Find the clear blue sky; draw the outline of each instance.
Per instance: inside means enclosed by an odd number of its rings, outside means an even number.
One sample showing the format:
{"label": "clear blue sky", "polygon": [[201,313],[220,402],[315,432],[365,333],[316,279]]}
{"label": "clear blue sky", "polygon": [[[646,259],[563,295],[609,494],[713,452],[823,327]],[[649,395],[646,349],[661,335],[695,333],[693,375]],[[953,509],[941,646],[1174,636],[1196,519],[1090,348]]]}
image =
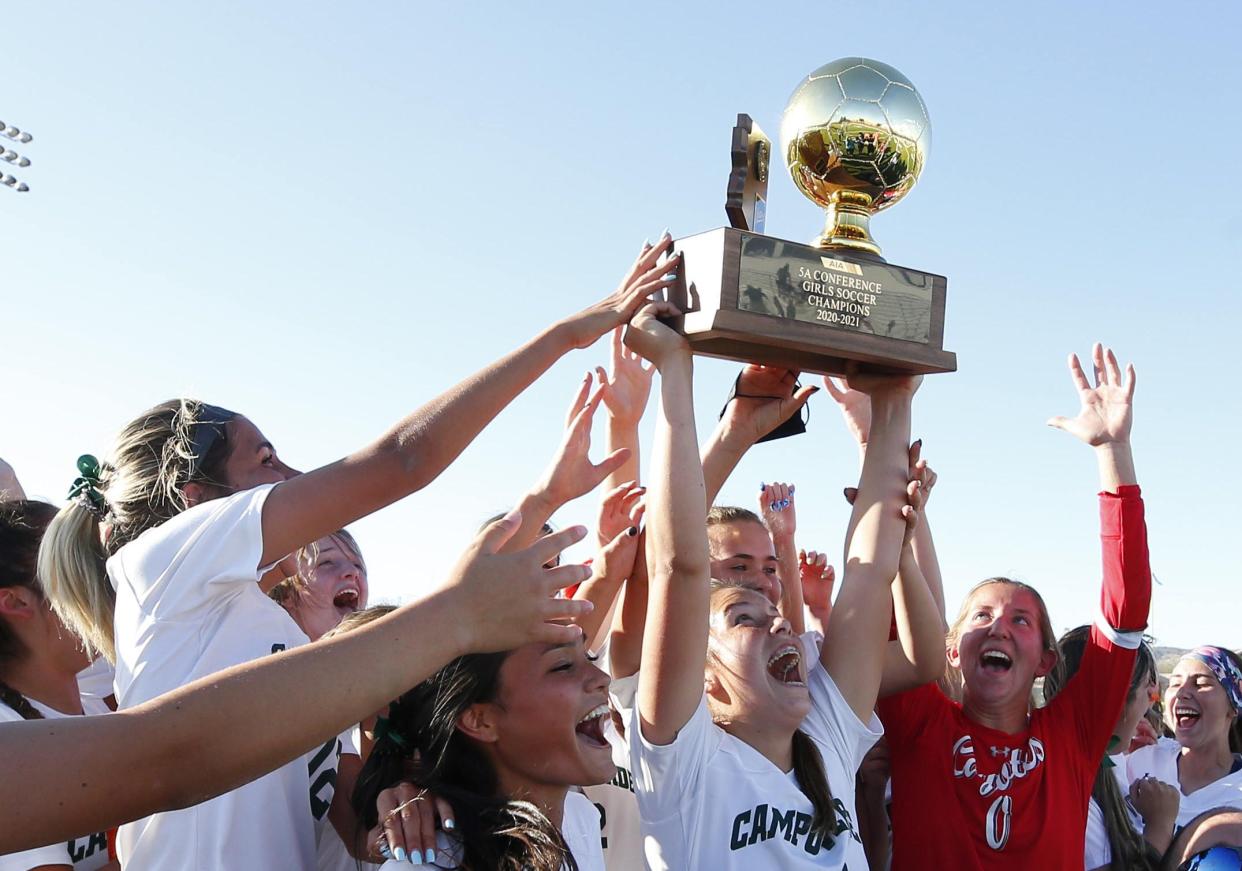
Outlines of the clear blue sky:
{"label": "clear blue sky", "polygon": [[[1162,643],[1240,645],[1235,467],[1242,192],[1228,150],[1242,138],[1236,39],[1242,18],[1235,4],[786,3],[782,4],[45,3],[6,9],[0,118],[34,132],[26,195],[0,189],[4,392],[0,447],[35,494],[62,497],[79,452],[103,452],[123,422],[154,402],[185,392],[248,413],[295,466],[314,467],[360,446],[416,405],[555,319],[611,290],[642,240],[667,226],[681,236],[720,225],[733,116],[745,110],[774,134],[787,96],[805,73],[840,55],[873,56],[902,70],[922,91],[935,127],[934,149],[918,188],[872,224],[891,261],[949,275],[946,346],[959,354],[960,372],[928,380],[918,400],[916,428],[942,481],[930,507],[953,610],[970,584],[994,573],[1017,575],[1044,590],[1058,629],[1091,620],[1099,591],[1094,466],[1090,451],[1042,422],[1077,409],[1063,357],[1103,338],[1140,370],[1135,443],[1158,579],[1152,630]],[[374,599],[400,600],[440,580],[479,520],[511,502],[550,457],[576,379],[605,356],[604,345],[569,357],[512,406],[433,487],[355,526],[371,566]],[[725,500],[750,505],[762,480],[797,481],[803,544],[838,553],[845,513],[839,490],[855,478],[855,454],[827,397],[820,394],[806,437],[756,449],[724,492]],[[768,233],[809,240],[822,218],[780,170],[771,184]],[[707,360],[698,367],[699,425],[707,433],[735,367]],[[593,501],[566,508],[558,522],[590,522]]]}

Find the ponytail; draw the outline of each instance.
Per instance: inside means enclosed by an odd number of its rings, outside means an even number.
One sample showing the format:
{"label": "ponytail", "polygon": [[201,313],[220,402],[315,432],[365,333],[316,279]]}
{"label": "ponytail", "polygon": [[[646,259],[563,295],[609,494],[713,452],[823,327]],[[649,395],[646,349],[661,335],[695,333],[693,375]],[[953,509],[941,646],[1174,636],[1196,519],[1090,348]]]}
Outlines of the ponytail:
{"label": "ponytail", "polygon": [[106,557],[101,540],[100,524],[97,515],[76,500],[60,510],[46,531],[39,550],[39,576],[47,600],[65,625],[79,636],[91,657],[103,655],[111,662],[115,662],[113,623],[115,592],[105,570]]}
{"label": "ponytail", "polygon": [[105,559],[142,534],[186,510],[185,483],[221,484],[225,465],[231,449],[226,427],[236,413],[188,398],[162,402],[128,423],[118,435],[109,458],[102,464],[89,455],[78,458],[79,476],[69,494],[73,501],[60,511],[46,534],[39,556],[39,572],[48,599],[61,620],[81,637],[89,653],[115,662],[113,619],[115,593],[105,571]]}
{"label": "ponytail", "polygon": [[792,753],[793,768],[799,788],[811,800],[814,810],[812,825],[812,831],[826,837],[832,833],[837,815],[821,754],[813,739],[800,729],[793,734]]}
{"label": "ponytail", "polygon": [[0,702],[16,711],[25,720],[33,720],[44,719],[43,714],[36,709],[21,693],[11,687],[6,683],[0,680]]}
{"label": "ponytail", "polygon": [[[1156,871],[1161,858],[1134,828],[1121,790],[1107,756],[1097,768],[1091,795],[1100,808],[1106,836],[1110,847],[1112,867],[1145,871]],[[1089,643],[1092,627],[1085,625],[1070,630],[1061,637],[1058,644],[1062,655],[1053,670],[1045,679],[1043,690],[1046,701],[1051,702],[1077,672]],[[1154,655],[1145,641],[1137,650],[1125,704],[1129,703],[1156,674]]]}
{"label": "ponytail", "polygon": [[1130,869],[1134,871],[1156,871],[1159,865],[1160,857],[1152,847],[1134,829],[1116,777],[1108,766],[1100,765],[1097,770],[1092,792],[1092,796],[1100,807],[1106,834],[1111,852],[1111,867]]}

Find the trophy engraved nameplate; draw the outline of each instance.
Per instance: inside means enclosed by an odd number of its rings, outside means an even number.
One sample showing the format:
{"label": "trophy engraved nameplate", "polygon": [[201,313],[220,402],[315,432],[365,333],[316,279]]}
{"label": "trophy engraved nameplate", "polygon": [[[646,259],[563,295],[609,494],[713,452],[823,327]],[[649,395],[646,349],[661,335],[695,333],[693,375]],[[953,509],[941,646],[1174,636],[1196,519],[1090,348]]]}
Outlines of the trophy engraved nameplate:
{"label": "trophy engraved nameplate", "polygon": [[810,245],[763,235],[770,143],[748,116],[738,115],[725,209],[732,226],[677,240],[673,249],[684,254],[680,282],[670,290],[670,299],[685,313],[678,323],[696,353],[825,373],[856,371],[928,373],[956,370],[956,356],[942,348],[947,281],[944,276],[887,262],[870,231],[870,216],[897,203],[914,186],[926,162],[932,133],[925,107],[910,81],[887,64],[861,58],[844,58],[817,69],[796,88],[781,118],[781,150],[797,189],[827,212],[825,229]]}

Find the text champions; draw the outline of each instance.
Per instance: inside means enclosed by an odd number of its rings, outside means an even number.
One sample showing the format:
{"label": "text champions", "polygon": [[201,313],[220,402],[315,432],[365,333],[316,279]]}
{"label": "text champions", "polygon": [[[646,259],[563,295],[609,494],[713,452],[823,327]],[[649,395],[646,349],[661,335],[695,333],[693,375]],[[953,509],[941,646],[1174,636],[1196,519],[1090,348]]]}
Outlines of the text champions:
{"label": "text champions", "polygon": [[871,316],[871,307],[876,304],[877,298],[883,291],[881,282],[838,273],[834,271],[799,267],[800,288],[808,294],[807,304],[828,310],[866,317]]}

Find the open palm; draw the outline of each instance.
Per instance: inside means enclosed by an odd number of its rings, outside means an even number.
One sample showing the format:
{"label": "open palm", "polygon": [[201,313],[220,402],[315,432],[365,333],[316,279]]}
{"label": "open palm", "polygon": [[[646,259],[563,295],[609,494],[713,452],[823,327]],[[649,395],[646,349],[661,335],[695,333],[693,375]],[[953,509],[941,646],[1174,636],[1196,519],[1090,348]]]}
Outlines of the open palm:
{"label": "open palm", "polygon": [[1132,404],[1136,378],[1133,364],[1127,366],[1123,378],[1114,352],[1098,343],[1093,346],[1092,357],[1094,366],[1095,386],[1090,385],[1077,355],[1070,355],[1069,369],[1082,404],[1079,413],[1075,418],[1053,417],[1047,423],[1071,434],[1091,446],[1129,441],[1132,422]]}

